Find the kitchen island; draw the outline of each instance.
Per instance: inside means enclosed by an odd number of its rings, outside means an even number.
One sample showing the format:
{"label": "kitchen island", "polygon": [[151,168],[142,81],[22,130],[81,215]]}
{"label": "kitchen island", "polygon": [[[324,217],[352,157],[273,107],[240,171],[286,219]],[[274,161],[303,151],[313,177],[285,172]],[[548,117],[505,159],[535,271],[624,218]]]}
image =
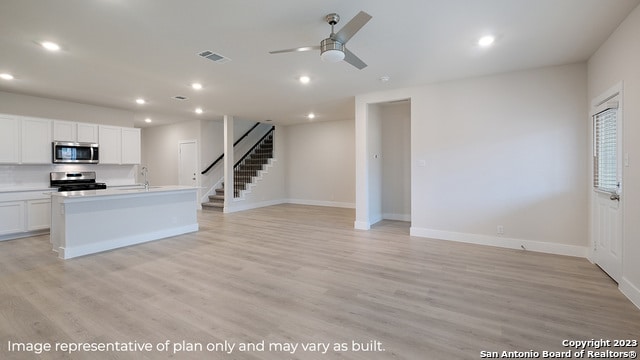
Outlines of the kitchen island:
{"label": "kitchen island", "polygon": [[197,188],[180,186],[163,186],[144,189],[117,189],[57,192],[51,194],[51,222],[50,241],[59,258],[67,259],[113,249],[197,231]]}

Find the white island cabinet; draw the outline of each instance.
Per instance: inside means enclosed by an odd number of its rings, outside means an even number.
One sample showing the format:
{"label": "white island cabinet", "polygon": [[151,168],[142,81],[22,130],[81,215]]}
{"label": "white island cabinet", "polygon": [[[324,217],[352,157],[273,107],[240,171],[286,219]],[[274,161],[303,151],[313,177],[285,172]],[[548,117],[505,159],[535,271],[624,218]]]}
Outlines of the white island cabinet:
{"label": "white island cabinet", "polygon": [[51,214],[52,221],[50,235],[53,250],[58,252],[58,258],[67,259],[196,231],[198,230],[197,215],[197,187],[166,186],[147,189],[114,189],[52,193]]}

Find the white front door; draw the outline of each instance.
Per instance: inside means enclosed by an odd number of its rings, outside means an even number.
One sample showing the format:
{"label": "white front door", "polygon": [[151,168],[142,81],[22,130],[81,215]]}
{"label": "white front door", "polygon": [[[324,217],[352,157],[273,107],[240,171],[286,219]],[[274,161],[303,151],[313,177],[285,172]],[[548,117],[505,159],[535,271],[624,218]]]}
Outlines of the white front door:
{"label": "white front door", "polygon": [[592,207],[593,261],[599,266],[614,280],[619,283],[622,276],[623,244],[623,202],[622,185],[623,175],[622,168],[627,164],[623,164],[622,128],[622,113],[621,94],[622,88],[620,84],[603,95],[598,102],[594,100],[593,107],[593,172],[594,180],[592,194]]}
{"label": "white front door", "polygon": [[198,186],[197,176],[198,170],[197,144],[195,140],[193,141],[189,141],[181,142],[179,148],[179,185],[186,186],[191,186],[195,187]]}

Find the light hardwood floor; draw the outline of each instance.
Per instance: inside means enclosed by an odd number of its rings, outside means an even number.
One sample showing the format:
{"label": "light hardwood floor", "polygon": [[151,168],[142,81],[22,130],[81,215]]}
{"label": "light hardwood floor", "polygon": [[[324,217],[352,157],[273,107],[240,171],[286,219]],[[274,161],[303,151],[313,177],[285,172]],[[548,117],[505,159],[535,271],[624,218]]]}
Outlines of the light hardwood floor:
{"label": "light hardwood floor", "polygon": [[[480,359],[480,351],[566,351],[562,340],[619,339],[640,339],[640,312],[617,289],[616,284],[588,260],[576,258],[409,237],[408,223],[384,221],[369,231],[353,230],[354,210],[295,205],[280,205],[238,213],[226,214],[205,211],[199,215],[200,232],[65,261],[56,258],[45,235],[0,243],[0,359],[435,359]],[[8,351],[9,343],[58,342],[110,343],[135,341],[156,344],[171,341],[169,352],[47,353],[39,357],[28,353]],[[232,353],[200,351],[171,354],[173,344],[183,341],[205,344],[228,341],[237,345]],[[299,343],[296,353],[269,351],[269,343]],[[301,350],[302,343],[331,343],[327,354]],[[384,351],[351,351],[354,342],[368,345],[379,341]],[[265,351],[239,352],[238,345],[265,341]],[[349,351],[334,351],[334,344],[346,344]]]}

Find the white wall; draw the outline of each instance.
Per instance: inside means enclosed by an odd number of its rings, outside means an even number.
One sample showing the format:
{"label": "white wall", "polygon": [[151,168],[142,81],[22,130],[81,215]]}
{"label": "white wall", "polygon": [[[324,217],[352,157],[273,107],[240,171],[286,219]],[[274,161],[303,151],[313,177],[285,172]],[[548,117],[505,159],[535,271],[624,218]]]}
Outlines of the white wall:
{"label": "white wall", "polygon": [[385,219],[411,221],[411,154],[410,101],[401,102],[387,103],[380,104],[380,110],[382,137],[382,216]]}
{"label": "white wall", "polygon": [[[147,166],[148,170],[148,177],[150,184],[154,186],[175,185],[179,184],[178,172],[179,162],[179,142],[189,140],[198,140],[198,147],[202,143],[200,134],[201,128],[201,120],[194,120],[168,125],[144,128],[141,131],[142,155],[142,166]],[[204,157],[200,155],[200,160]]]}
{"label": "white wall", "polygon": [[[624,109],[623,117],[624,125],[623,152],[629,154],[629,166],[623,168],[623,184],[622,203],[624,211],[623,239],[623,268],[620,289],[640,308],[640,240],[640,174],[640,43],[637,38],[640,33],[640,7],[637,7],[590,59],[588,63],[588,98],[593,99],[620,81],[623,82]],[[589,128],[590,124],[587,118],[583,125]]]}
{"label": "white wall", "polygon": [[[587,224],[586,178],[589,160],[585,155],[588,133],[584,123],[587,116],[586,64],[577,64],[532,70],[364,95],[356,97],[356,129],[360,132],[367,132],[362,124],[367,122],[363,108],[368,104],[411,97],[411,131],[412,235],[481,243],[517,248],[523,245],[533,250],[584,256],[586,252]],[[356,228],[366,228],[369,218],[360,214],[365,208],[361,195],[357,197]],[[358,170],[367,172],[370,165],[365,156],[359,155]],[[368,184],[359,178],[357,187],[368,191]],[[367,153],[366,145],[358,144],[357,153]],[[496,233],[497,224],[504,226],[504,234],[500,236]],[[356,140],[366,138],[366,134],[356,133]]]}
{"label": "white wall", "polygon": [[289,201],[295,203],[344,207],[353,207],[355,202],[355,149],[354,142],[355,130],[353,120],[345,121],[326,121],[286,126],[286,152],[287,156],[286,167],[286,176],[287,190]]}
{"label": "white wall", "polygon": [[83,104],[79,103],[18,94],[0,91],[0,113],[39,117],[53,119],[109,125],[128,127],[134,127],[134,113],[126,110]]}

